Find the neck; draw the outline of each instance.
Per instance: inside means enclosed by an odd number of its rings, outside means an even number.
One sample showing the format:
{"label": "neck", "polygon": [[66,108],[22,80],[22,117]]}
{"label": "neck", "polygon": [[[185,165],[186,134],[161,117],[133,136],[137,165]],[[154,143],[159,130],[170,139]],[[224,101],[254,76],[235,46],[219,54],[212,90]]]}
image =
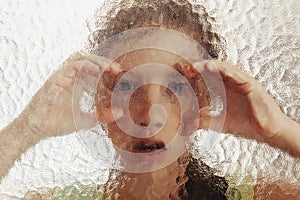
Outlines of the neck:
{"label": "neck", "polygon": [[188,179],[185,175],[186,168],[189,162],[190,158],[190,154],[186,151],[182,156],[172,163],[166,167],[153,172],[143,173],[132,173],[116,171],[111,171],[108,182],[106,183],[105,188],[106,197],[109,198],[113,197],[114,200],[115,198],[122,199],[139,199],[143,197],[143,199],[169,199],[170,197],[174,197],[171,199],[179,199],[178,194],[179,190],[184,186]]}

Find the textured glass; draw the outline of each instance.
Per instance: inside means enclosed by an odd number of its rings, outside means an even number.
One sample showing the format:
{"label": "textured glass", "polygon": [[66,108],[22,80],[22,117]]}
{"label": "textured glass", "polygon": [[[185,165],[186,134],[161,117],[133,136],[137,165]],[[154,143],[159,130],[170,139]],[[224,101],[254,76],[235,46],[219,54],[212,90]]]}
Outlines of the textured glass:
{"label": "textured glass", "polygon": [[[16,1],[2,0],[0,4],[0,111],[1,115],[0,129],[2,129],[21,113],[35,93],[54,70],[73,52],[85,47],[90,30],[94,29],[93,25],[95,9],[102,5],[102,1],[66,0],[41,1],[37,0]],[[279,104],[285,113],[299,123],[300,119],[300,46],[300,1],[296,0],[281,1],[277,0],[222,1],[216,0],[199,0],[192,3],[195,10],[201,5],[205,7],[209,15],[216,19],[212,23],[216,32],[226,40],[226,50],[227,58],[258,79]],[[30,191],[39,191],[41,199],[96,199],[103,192],[103,185],[109,177],[109,170],[88,152],[80,135],[86,133],[80,132],[64,136],[45,139],[23,153],[21,159],[15,163],[0,185],[0,199],[8,198],[8,195],[20,198]],[[274,182],[282,180],[292,184],[300,181],[300,161],[279,150],[252,140],[245,139],[226,134],[219,134],[217,145],[209,153],[201,151],[202,143],[209,131],[200,131],[192,136],[195,141],[191,148],[195,158],[200,158],[208,165],[216,170],[215,174],[225,178],[229,181],[228,198],[237,199],[239,195],[244,199],[252,199],[254,194],[254,185],[258,182],[258,178],[263,178],[266,182]],[[103,151],[110,152],[111,144],[109,140],[102,145]],[[106,9],[118,5],[118,1],[112,1],[106,5]],[[262,199],[267,199],[267,194],[256,194]],[[97,132],[90,130],[90,138]],[[97,17],[101,17],[104,12],[98,12]],[[130,0],[123,8],[130,6]],[[107,160],[111,156],[107,155],[103,160]]]}

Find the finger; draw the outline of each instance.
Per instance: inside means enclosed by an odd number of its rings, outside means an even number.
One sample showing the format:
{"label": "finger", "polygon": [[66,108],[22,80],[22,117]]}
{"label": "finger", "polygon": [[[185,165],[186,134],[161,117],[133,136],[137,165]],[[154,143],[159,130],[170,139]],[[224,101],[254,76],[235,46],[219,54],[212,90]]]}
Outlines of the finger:
{"label": "finger", "polygon": [[[108,58],[101,56],[100,56],[93,54],[77,53],[73,55],[70,59],[74,61],[80,61],[86,60],[98,66],[100,71],[102,71],[102,72],[106,69],[110,69],[108,70],[112,73],[118,73],[120,70],[120,65],[116,62]],[[77,70],[79,70],[78,68]]]}
{"label": "finger", "polygon": [[208,68],[209,64],[209,61],[200,61],[202,62],[197,62],[193,63],[193,67],[197,70],[205,81],[206,85],[209,87],[215,87],[215,85],[219,85],[221,83],[220,81],[224,82],[223,81],[221,78],[220,74],[215,65],[214,69],[213,67]]}
{"label": "finger", "polygon": [[253,77],[250,76],[234,65],[228,62],[223,62],[219,61],[215,60],[217,61],[209,61],[206,65],[207,68],[210,72],[215,73],[220,72],[220,73],[224,79],[238,85],[242,85],[252,81]]}
{"label": "finger", "polygon": [[[86,59],[81,61],[80,61],[77,63],[79,64],[73,67],[76,67],[77,70],[78,68],[79,67],[80,72],[82,73],[86,73],[96,76],[101,72],[101,68],[97,65],[90,61]],[[77,66],[80,65],[81,65],[81,66]]]}
{"label": "finger", "polygon": [[224,62],[216,60],[212,60],[205,63],[203,68],[203,66],[202,65],[203,73],[201,73],[202,77],[204,78],[207,85],[210,89],[215,90],[219,93],[224,89],[224,87],[233,89],[244,94],[247,94],[252,91],[253,84],[257,82],[253,77],[252,77],[244,72],[240,69],[234,65],[228,62]]}
{"label": "finger", "polygon": [[122,72],[122,70],[119,64],[115,63],[115,64],[110,66],[110,67],[107,68],[106,72],[113,75],[116,75]]}
{"label": "finger", "polygon": [[188,64],[176,63],[174,66],[175,69],[185,76],[185,77],[190,78],[196,77],[199,73],[198,69],[193,65],[192,64]]}
{"label": "finger", "polygon": [[69,56],[69,59],[68,57],[67,62],[77,61],[80,60],[85,59],[83,58],[87,55],[85,53],[81,52],[77,52]]}
{"label": "finger", "polygon": [[[55,79],[55,84],[63,88],[73,87],[74,83],[76,77],[80,79],[81,81],[79,82],[82,82],[82,80],[91,80],[91,78],[87,76],[90,75],[94,76],[98,74],[99,70],[99,68],[91,62],[85,60],[83,61],[74,61],[64,66],[64,69],[62,73],[58,73],[56,78]],[[79,68],[80,69],[83,68],[82,73],[81,71],[80,76],[76,76],[78,75]]]}
{"label": "finger", "polygon": [[207,62],[206,62],[201,65],[202,69],[201,76],[204,81],[207,88],[210,92],[216,91],[216,94],[223,95],[224,93],[225,88],[224,85],[224,80],[222,76],[218,71],[218,73],[212,72],[207,68]]}
{"label": "finger", "polygon": [[59,77],[58,77],[55,82],[55,84],[62,88],[66,88],[72,86],[74,84],[74,80],[63,76]]}
{"label": "finger", "polygon": [[119,66],[119,64],[108,58],[102,56],[98,56],[94,54],[87,54],[85,58],[91,62],[93,62],[95,64],[99,66],[102,71],[108,68],[109,67],[114,67],[118,68]]}
{"label": "finger", "polygon": [[75,78],[76,75],[79,70],[84,71],[82,72],[88,73],[94,75],[98,75],[98,74],[100,71],[99,67],[93,63],[87,60],[80,60],[76,61],[73,61],[64,66],[65,69],[64,70],[63,76],[67,78]]}
{"label": "finger", "polygon": [[208,69],[205,68],[207,61],[200,61],[202,62],[197,62],[193,63],[193,65],[197,70],[199,73],[202,73],[206,71]]}

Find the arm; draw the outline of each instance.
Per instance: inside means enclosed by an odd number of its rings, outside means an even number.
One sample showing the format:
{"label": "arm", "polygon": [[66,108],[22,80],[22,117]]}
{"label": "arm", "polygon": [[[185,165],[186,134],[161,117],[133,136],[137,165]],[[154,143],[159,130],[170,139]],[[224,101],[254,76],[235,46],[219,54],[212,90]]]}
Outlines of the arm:
{"label": "arm", "polygon": [[19,159],[22,153],[27,149],[36,143],[41,140],[43,135],[41,130],[39,130],[32,126],[25,113],[17,118],[0,133],[0,152],[1,150],[0,158],[1,162],[0,163],[0,178],[4,176],[13,165],[15,160]]}
{"label": "arm", "polygon": [[[76,54],[68,59],[59,70],[52,74],[43,86],[34,96],[29,104],[19,117],[16,119],[3,130],[0,133],[0,179],[4,176],[13,165],[16,160],[20,158],[21,154],[39,141],[48,137],[57,136],[70,133],[76,130],[73,117],[72,108],[72,97],[74,82],[78,71],[82,66],[89,75],[93,75],[97,77],[101,69],[101,66],[105,65],[108,61],[104,58],[93,55]],[[86,128],[92,127],[95,123],[94,121],[89,119],[87,115],[86,122]]]}
{"label": "arm", "polygon": [[276,146],[281,149],[287,152],[293,156],[300,158],[300,125],[294,121],[286,117],[283,128],[279,133],[277,137],[274,138],[270,141],[271,145]]}
{"label": "arm", "polygon": [[[255,79],[242,71],[230,63],[218,61],[211,61],[207,63],[195,65],[200,72],[209,73],[211,74],[211,79],[210,81],[214,88],[218,88],[218,85],[224,84],[226,92],[226,104],[227,106],[225,124],[224,123],[223,131],[248,138],[255,139],[260,142],[264,142],[287,152],[296,157],[300,157],[300,125],[289,118],[280,110],[280,108],[272,97],[268,94],[263,86]],[[200,128],[206,128],[202,124],[209,125],[210,116],[204,114],[199,118],[202,123]],[[220,73],[222,80],[219,79],[213,74]]]}
{"label": "arm", "polygon": [[[300,158],[300,125],[291,119],[282,112],[277,104],[260,83],[252,77],[243,72],[236,67],[229,63],[217,61],[213,63],[207,63],[198,67],[199,70],[213,75],[215,73],[220,73],[223,79],[221,83],[217,79],[216,84],[224,84],[226,91],[226,104],[227,102],[226,118],[223,131],[248,138],[256,139],[258,141],[263,142],[287,152],[291,155]],[[300,189],[299,184],[295,183],[295,184],[288,183],[284,180],[278,181],[267,180],[264,175],[260,175],[254,188],[255,194],[254,199],[260,199],[267,196],[270,199],[295,199],[299,197],[300,193]],[[211,117],[203,112],[202,124],[205,129]]]}
{"label": "arm", "polygon": [[276,200],[289,199],[299,199],[300,194],[300,190],[299,183],[292,183],[294,184],[284,182],[284,181],[267,181],[260,179],[259,178],[254,188],[254,198],[252,198],[256,200],[263,199],[272,199]]}

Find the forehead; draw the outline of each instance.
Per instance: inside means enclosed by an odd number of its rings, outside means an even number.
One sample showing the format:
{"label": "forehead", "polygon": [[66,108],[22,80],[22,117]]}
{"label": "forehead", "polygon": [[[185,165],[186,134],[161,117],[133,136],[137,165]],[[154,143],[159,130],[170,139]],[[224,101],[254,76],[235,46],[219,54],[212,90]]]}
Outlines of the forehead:
{"label": "forehead", "polygon": [[147,64],[151,67],[151,63],[153,63],[153,65],[158,64],[173,67],[177,63],[186,64],[190,63],[188,61],[181,57],[172,53],[163,50],[153,49],[142,49],[134,51],[130,52],[126,53],[128,54],[123,55],[116,59],[116,62],[120,64],[122,70],[124,71],[128,71],[133,68],[136,67]]}
{"label": "forehead", "polygon": [[[128,44],[132,46],[132,49],[137,49],[129,52],[118,57],[116,60],[126,70],[136,66],[148,63],[157,63],[165,65],[172,66],[176,63],[182,63],[195,62],[202,58],[203,52],[200,51],[198,47],[193,40],[183,34],[174,34],[173,32],[163,31],[151,31],[141,35],[137,35],[128,39],[127,41],[122,41],[127,44],[122,45],[124,49]],[[146,47],[148,46],[152,48],[139,48],[142,47]]]}

